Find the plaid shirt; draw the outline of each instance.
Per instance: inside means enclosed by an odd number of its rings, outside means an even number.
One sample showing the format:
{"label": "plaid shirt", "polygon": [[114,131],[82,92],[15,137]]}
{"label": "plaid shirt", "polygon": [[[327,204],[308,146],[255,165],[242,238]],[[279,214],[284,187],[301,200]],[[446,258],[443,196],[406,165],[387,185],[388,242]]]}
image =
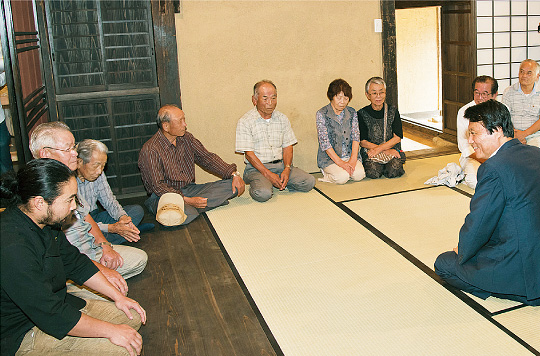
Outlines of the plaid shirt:
{"label": "plaid shirt", "polygon": [[[127,214],[115,197],[109,185],[105,175],[103,172],[95,181],[91,182],[87,180],[81,181],[79,177],[77,177],[78,189],[78,195],[84,199],[89,205],[89,211],[92,211],[98,208],[97,201],[99,201],[109,214],[113,218],[117,220],[122,216]],[[97,222],[98,225],[101,231],[108,232],[108,224]]]}
{"label": "plaid shirt", "polygon": [[[289,121],[285,115],[276,110],[272,113],[271,118],[267,120],[263,119],[255,107],[246,113],[238,122],[236,132],[236,152],[241,153],[248,151],[253,151],[257,157],[262,163],[266,163],[283,159],[281,150],[298,142],[294,134]],[[243,160],[248,163],[246,158]]]}
{"label": "plaid shirt", "polygon": [[510,109],[511,118],[515,128],[521,130],[526,130],[533,124],[540,119],[540,93],[539,82],[535,83],[533,90],[529,95],[524,94],[519,83],[519,82],[512,85],[505,90],[501,101]]}

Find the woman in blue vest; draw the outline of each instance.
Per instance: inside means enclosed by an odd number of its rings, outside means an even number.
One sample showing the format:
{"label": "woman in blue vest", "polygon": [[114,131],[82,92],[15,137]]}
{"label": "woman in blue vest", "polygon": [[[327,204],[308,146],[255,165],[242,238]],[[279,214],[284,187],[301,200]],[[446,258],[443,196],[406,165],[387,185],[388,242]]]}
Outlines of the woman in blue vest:
{"label": "woman in blue vest", "polygon": [[324,176],[321,180],[332,183],[343,184],[350,180],[359,181],[365,177],[364,170],[359,152],[360,142],[360,137],[357,114],[355,109],[347,106],[352,97],[352,88],[344,79],[336,79],[330,83],[327,93],[330,103],[317,111],[316,118],[319,145],[317,157],[317,164]]}

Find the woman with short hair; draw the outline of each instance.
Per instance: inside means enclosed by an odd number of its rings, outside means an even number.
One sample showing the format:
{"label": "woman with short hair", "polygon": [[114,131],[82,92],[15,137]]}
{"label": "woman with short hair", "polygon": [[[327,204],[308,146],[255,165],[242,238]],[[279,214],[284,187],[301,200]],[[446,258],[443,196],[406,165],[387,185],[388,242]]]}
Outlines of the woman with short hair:
{"label": "woman with short hair", "polygon": [[364,169],[362,165],[362,160],[359,154],[360,133],[359,132],[357,115],[356,110],[348,106],[352,96],[352,88],[344,79],[336,79],[330,83],[327,93],[330,103],[317,111],[316,118],[319,145],[317,157],[317,163],[324,177],[322,180],[331,183],[343,184],[350,180],[359,181],[365,177]]}
{"label": "woman with short hair", "polygon": [[401,149],[401,141],[403,134],[401,119],[397,107],[386,104],[386,83],[381,77],[372,77],[366,82],[365,89],[366,96],[371,103],[358,111],[358,116],[360,132],[360,136],[361,154],[365,171],[368,178],[375,179],[383,175],[388,178],[400,177],[404,174],[403,164],[405,160],[405,155]]}

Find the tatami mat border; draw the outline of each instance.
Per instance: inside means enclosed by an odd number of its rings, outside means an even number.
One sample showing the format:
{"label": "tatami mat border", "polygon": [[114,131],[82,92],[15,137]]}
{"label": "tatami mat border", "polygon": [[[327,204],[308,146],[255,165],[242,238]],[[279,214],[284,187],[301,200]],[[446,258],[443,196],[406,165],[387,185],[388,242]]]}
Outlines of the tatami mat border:
{"label": "tatami mat border", "polygon": [[[338,207],[397,252],[410,262],[453,294],[481,315],[519,343],[535,354],[540,356],[540,350],[537,350],[493,318],[493,316],[506,312],[524,307],[524,304],[509,308],[496,312],[492,313],[463,292],[451,286],[442,280],[435,272],[435,271],[427,266],[398,244],[346,206],[345,207],[344,202],[335,202],[326,195],[319,192]],[[456,191],[465,195],[470,196],[470,194],[455,188]],[[393,195],[407,192],[394,192],[380,196]],[[428,188],[421,188],[409,191],[419,190]],[[356,200],[367,199],[361,198]]]}
{"label": "tatami mat border", "polygon": [[272,347],[277,356],[285,356],[280,346],[274,336],[267,323],[255,302],[232,260],[226,250],[213,225],[206,213],[202,214],[210,229],[217,243],[234,275],[236,280],[240,286],[251,308],[256,316]]}
{"label": "tatami mat border", "polygon": [[[492,313],[478,303],[462,291],[456,289],[441,280],[439,276],[431,269],[398,244],[343,204],[346,202],[374,198],[380,196],[393,195],[407,192],[433,188],[437,186],[428,186],[420,188],[385,194],[369,197],[358,198],[340,202],[335,201],[315,187],[315,190],[360,224],[418,268],[461,300],[505,333],[534,354],[540,356],[540,350],[537,350],[493,318],[493,316],[524,307],[526,305],[520,305]],[[203,214],[204,218],[208,225],[225,258],[251,307],[258,319],[264,332],[267,336],[270,343],[277,355],[285,355],[278,343],[239,273],[207,215]],[[449,188],[466,196],[471,197],[470,194],[458,188]]]}

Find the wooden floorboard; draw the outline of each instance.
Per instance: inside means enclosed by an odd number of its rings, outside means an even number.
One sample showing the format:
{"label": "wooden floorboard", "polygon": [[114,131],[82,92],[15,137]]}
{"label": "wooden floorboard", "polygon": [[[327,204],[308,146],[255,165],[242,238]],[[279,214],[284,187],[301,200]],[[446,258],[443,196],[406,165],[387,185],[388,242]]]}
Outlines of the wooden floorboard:
{"label": "wooden floorboard", "polygon": [[[142,234],[141,241],[131,245],[147,251],[149,263],[143,273],[128,280],[129,296],[139,302],[147,310],[148,322],[140,330],[144,344],[142,355],[150,356],[161,355],[276,355],[266,335],[205,220],[200,216],[186,227],[168,228],[158,225],[154,231]],[[123,204],[133,204],[137,199],[122,200]],[[148,222],[155,222],[147,213],[144,219]]]}

